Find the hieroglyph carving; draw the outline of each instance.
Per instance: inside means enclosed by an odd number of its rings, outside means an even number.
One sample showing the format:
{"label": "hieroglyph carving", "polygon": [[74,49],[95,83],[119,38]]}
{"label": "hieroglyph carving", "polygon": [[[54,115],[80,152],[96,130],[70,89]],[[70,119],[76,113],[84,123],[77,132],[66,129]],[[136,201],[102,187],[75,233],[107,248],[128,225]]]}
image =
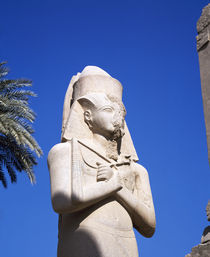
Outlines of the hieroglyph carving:
{"label": "hieroglyph carving", "polygon": [[138,159],[131,137],[124,118],[126,113],[122,100],[122,87],[120,82],[98,67],[88,65],[82,72],[73,77],[67,91],[64,103],[62,134],[62,143],[55,145],[50,151],[48,158],[48,164],[50,172],[52,205],[54,209],[59,215],[58,257],[138,257],[138,251],[133,226],[145,237],[151,237],[155,230],[155,215],[148,174],[145,168],[137,163]]}

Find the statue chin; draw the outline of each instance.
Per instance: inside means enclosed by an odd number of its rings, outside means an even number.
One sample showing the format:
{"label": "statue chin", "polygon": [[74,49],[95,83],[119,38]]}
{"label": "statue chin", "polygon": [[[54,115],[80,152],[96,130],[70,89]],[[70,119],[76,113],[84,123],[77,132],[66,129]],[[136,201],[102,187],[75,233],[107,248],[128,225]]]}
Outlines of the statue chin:
{"label": "statue chin", "polygon": [[124,130],[119,126],[116,126],[110,139],[116,141],[117,141],[123,137],[125,133],[124,134]]}

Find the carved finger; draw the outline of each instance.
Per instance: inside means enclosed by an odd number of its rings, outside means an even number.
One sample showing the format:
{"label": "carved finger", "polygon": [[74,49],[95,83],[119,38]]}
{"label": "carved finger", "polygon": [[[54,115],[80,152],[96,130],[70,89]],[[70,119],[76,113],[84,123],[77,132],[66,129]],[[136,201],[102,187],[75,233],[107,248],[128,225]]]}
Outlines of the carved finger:
{"label": "carved finger", "polygon": [[108,169],[109,167],[105,165],[101,165],[97,168],[100,169]]}
{"label": "carved finger", "polygon": [[107,173],[103,171],[99,171],[97,174],[97,176],[102,175],[108,174]]}
{"label": "carved finger", "polygon": [[96,162],[96,166],[97,164],[98,168],[101,167],[111,167],[109,165],[100,163],[101,162]]}
{"label": "carved finger", "polygon": [[97,179],[107,179],[107,176],[103,175],[99,175],[98,177],[97,175]]}
{"label": "carved finger", "polygon": [[108,172],[108,170],[103,168],[102,169],[98,169],[98,172]]}
{"label": "carved finger", "polygon": [[99,175],[98,173],[97,178],[103,176],[104,177],[108,177],[107,174],[103,173],[100,174]]}
{"label": "carved finger", "polygon": [[102,167],[98,170],[108,172],[110,170],[106,167]]}

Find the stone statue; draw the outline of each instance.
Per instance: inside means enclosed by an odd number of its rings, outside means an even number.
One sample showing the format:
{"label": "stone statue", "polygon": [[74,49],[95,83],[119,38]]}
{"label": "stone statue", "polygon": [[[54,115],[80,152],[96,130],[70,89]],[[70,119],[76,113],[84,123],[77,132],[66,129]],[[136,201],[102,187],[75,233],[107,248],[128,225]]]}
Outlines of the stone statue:
{"label": "stone statue", "polygon": [[133,226],[145,237],[151,237],[155,230],[155,215],[148,174],[145,168],[137,163],[138,159],[128,128],[124,119],[126,112],[122,100],[122,87],[120,82],[98,67],[88,65],[82,72],[73,77],[67,91],[64,103],[62,134],[62,143],[55,145],[50,151],[48,158],[48,164],[51,182],[51,193],[53,209],[59,214],[58,257],[138,257],[138,251]]}

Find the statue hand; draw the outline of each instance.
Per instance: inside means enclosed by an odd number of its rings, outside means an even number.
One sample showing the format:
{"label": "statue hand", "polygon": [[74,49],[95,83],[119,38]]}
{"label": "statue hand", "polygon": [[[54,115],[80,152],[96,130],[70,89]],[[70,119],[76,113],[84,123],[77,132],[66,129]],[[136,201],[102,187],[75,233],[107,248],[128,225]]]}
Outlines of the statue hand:
{"label": "statue hand", "polygon": [[96,162],[98,163],[96,163],[98,166],[97,181],[106,181],[110,180],[113,176],[114,173],[111,167],[107,165]]}

